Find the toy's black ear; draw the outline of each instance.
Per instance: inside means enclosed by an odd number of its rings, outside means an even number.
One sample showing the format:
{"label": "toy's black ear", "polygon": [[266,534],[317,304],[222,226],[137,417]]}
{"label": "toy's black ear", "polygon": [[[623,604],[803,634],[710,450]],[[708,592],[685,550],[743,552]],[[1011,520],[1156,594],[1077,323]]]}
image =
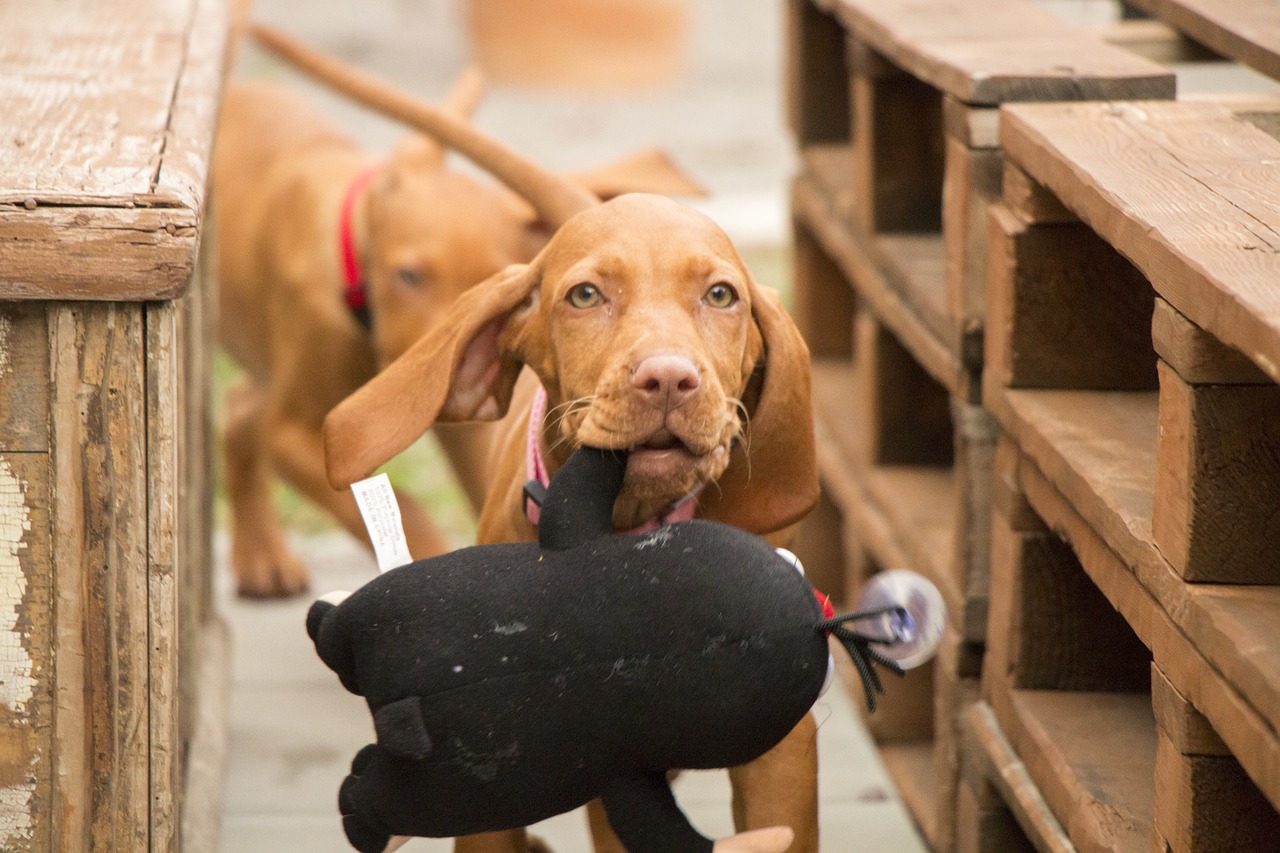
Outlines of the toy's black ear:
{"label": "toy's black ear", "polygon": [[538,527],[540,545],[547,550],[566,550],[612,532],[613,505],[621,488],[627,464],[627,453],[620,451],[583,447],[576,451],[554,476],[543,504]]}
{"label": "toy's black ear", "polygon": [[421,760],[429,754],[432,746],[422,715],[419,697],[413,696],[389,703],[378,709],[374,716],[374,723],[378,746],[391,755],[412,760]]}

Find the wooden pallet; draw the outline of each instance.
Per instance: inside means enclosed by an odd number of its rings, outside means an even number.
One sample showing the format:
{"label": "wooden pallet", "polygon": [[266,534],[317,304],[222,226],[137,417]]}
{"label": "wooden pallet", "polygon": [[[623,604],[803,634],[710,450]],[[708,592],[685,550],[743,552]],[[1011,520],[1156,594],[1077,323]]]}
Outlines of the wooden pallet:
{"label": "wooden pallet", "polygon": [[802,530],[795,547],[829,584],[851,600],[867,577],[880,568],[907,567],[937,583],[953,617],[948,650],[934,665],[894,684],[870,725],[913,816],[934,849],[951,850],[955,834],[959,763],[959,720],[976,697],[987,604],[991,461],[997,432],[980,403],[987,208],[1000,197],[1003,170],[997,135],[998,105],[1008,101],[1102,97],[1172,97],[1174,80],[1167,70],[1062,25],[1033,3],[1020,0],[890,0],[791,0],[789,119],[800,149],[802,169],[792,186],[796,317],[815,356],[815,402],[824,493],[820,508]]}
{"label": "wooden pallet", "polygon": [[1043,799],[1014,748],[1005,737],[988,703],[980,700],[969,708],[963,722],[963,770],[957,797],[957,830],[955,850],[959,853],[1021,853],[1036,850],[1046,853],[1073,853],[1076,849]]}
{"label": "wooden pallet", "polygon": [[1280,79],[1280,10],[1273,4],[1248,0],[1125,0],[1130,4],[1219,54],[1249,66],[1270,77]]}
{"label": "wooden pallet", "polygon": [[[1268,556],[1277,544],[1268,507],[1276,505],[1280,366],[1280,262],[1275,254],[1280,187],[1269,164],[1280,158],[1280,142],[1264,131],[1280,103],[1235,103],[1009,106],[1001,116],[1001,142],[1008,158],[1003,203],[989,214],[988,325],[984,401],[1004,431],[995,477],[991,614],[984,685],[997,721],[1052,811],[1077,846],[1107,849],[1263,849],[1275,839],[1280,801],[1280,666],[1268,641],[1280,623],[1280,577]],[[1101,677],[1103,663],[1127,672],[1125,690],[1076,708],[1062,705],[1063,684],[1076,676],[1059,651],[1043,668],[1053,682],[1049,698],[1025,665],[1058,641],[1033,641],[1053,620],[1019,618],[1033,602],[1027,585],[1057,584],[1068,575],[1075,586],[1053,599],[1091,598],[1070,608],[1077,620],[1093,605],[1088,639],[1114,628],[1110,655],[1085,667],[1091,678]],[[1077,745],[1060,726],[1087,713],[1101,714],[1097,729],[1125,735]],[[1138,684],[1145,655],[1155,665],[1151,683]],[[1037,567],[1049,550],[1055,570]]]}
{"label": "wooden pallet", "polygon": [[[968,377],[981,367],[986,206],[1000,193],[1001,157],[997,144],[998,104],[1017,101],[1173,97],[1173,75],[1165,69],[1069,27],[1033,3],[1014,0],[908,2],[904,0],[790,0],[790,120],[813,184],[798,189],[797,210],[817,232],[815,189],[825,192],[836,222],[858,243],[861,265],[870,265],[911,318],[881,317],[892,328],[914,324],[912,347],[923,364],[957,374],[941,381],[975,404],[979,393]],[[824,315],[824,302],[809,307],[804,289],[798,292],[797,311],[802,320]],[[940,348],[953,365],[938,365]]]}

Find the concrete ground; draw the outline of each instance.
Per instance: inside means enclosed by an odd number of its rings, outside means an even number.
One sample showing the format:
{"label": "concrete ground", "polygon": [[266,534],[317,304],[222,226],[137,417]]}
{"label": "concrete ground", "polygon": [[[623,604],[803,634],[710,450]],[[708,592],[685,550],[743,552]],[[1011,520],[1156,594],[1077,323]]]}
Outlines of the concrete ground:
{"label": "concrete ground", "polygon": [[[685,72],[675,83],[644,91],[577,93],[495,84],[476,117],[477,124],[547,166],[566,169],[601,163],[647,145],[661,145],[713,192],[699,204],[721,223],[739,244],[770,260],[756,275],[769,284],[785,286],[780,247],[787,241],[786,185],[795,161],[783,121],[781,3],[776,0],[697,0],[692,4]],[[238,601],[231,593],[221,536],[219,603],[234,635],[229,760],[221,850],[231,853],[323,853],[349,850],[336,811],[336,791],[353,753],[371,739],[371,723],[363,701],[345,692],[315,656],[302,625],[310,599],[272,603]],[[365,0],[318,4],[305,0],[256,0],[255,15],[427,97],[438,97],[468,57],[463,0]],[[832,853],[909,853],[923,849],[844,692],[836,688],[819,702],[823,850]],[[374,150],[387,151],[403,130],[299,79],[249,46],[240,57],[238,77],[286,81],[312,93],[343,128]],[[298,534],[294,540],[314,574],[314,592],[356,587],[374,574],[373,561],[343,533]],[[704,833],[730,834],[728,783],[723,772],[686,773],[675,785],[680,802]],[[584,816],[572,813],[535,828],[560,853],[588,853]],[[449,842],[417,840],[405,850],[448,851]],[[465,542],[469,532],[465,519],[450,531],[457,543]]]}

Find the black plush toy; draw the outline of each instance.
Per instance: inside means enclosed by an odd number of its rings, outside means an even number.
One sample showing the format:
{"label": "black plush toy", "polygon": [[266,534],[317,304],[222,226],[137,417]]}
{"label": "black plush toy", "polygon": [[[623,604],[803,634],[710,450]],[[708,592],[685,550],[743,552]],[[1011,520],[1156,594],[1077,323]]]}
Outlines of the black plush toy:
{"label": "black plush toy", "polygon": [[378,742],[359,751],[340,790],[339,805],[348,839],[360,851],[383,851],[392,835],[447,837],[524,826],[602,798],[611,825],[631,853],[689,853],[714,849],[680,813],[667,783],[668,770],[731,767],[750,761],[773,747],[804,717],[820,694],[828,669],[827,633],[840,637],[862,673],[869,699],[879,686],[871,661],[899,670],[867,647],[867,640],[824,612],[811,587],[787,560],[754,535],[709,521],[680,522],[636,538],[612,535],[611,511],[625,472],[626,454],[583,448],[554,478],[542,510],[538,543],[478,546],[400,567],[379,576],[337,605],[318,600],[306,616],[318,654],[349,690],[368,699]]}

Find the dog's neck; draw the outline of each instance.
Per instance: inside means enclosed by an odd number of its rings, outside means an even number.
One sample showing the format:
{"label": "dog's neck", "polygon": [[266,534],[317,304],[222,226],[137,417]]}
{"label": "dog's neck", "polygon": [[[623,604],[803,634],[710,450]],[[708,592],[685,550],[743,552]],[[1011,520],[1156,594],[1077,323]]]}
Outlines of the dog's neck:
{"label": "dog's neck", "polygon": [[362,262],[363,249],[368,245],[367,204],[368,184],[382,167],[380,163],[363,168],[352,180],[344,195],[338,217],[338,246],[344,285],[344,301],[355,318],[366,329],[371,328],[372,319],[368,299],[367,273]]}

